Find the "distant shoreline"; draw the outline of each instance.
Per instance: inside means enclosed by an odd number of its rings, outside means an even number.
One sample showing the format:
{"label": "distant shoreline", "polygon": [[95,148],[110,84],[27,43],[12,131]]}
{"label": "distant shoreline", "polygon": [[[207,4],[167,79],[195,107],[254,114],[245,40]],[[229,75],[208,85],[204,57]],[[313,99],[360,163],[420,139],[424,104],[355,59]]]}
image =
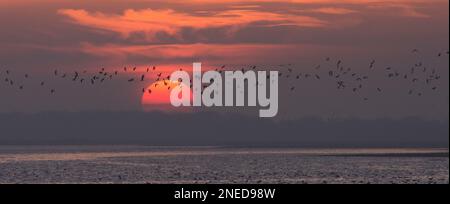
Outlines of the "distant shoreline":
{"label": "distant shoreline", "polygon": [[132,156],[148,156],[170,154],[185,155],[232,154],[296,154],[306,156],[325,156],[330,157],[334,156],[341,157],[449,157],[449,148],[323,148],[279,147],[236,147],[214,146],[158,146],[124,145],[0,145],[0,156],[19,154],[56,154],[60,153],[69,154],[81,154],[110,153],[115,155],[123,153]]}

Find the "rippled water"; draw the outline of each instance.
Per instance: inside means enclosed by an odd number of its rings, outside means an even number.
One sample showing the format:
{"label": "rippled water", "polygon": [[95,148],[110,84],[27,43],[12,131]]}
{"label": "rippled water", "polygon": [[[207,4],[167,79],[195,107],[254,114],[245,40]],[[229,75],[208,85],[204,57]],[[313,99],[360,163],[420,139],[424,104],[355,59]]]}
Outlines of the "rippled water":
{"label": "rippled water", "polygon": [[237,148],[202,147],[154,147],[132,146],[0,146],[0,183],[445,183],[449,184],[449,164],[448,149],[303,149]]}

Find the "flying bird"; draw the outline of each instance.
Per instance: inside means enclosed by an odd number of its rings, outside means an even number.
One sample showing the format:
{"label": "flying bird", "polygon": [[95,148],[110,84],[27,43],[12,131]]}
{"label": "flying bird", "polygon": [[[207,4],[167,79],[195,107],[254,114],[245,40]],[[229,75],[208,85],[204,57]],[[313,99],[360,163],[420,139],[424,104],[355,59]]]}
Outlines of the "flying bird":
{"label": "flying bird", "polygon": [[374,68],[375,60],[372,60],[370,63],[370,64],[369,68],[372,69]]}

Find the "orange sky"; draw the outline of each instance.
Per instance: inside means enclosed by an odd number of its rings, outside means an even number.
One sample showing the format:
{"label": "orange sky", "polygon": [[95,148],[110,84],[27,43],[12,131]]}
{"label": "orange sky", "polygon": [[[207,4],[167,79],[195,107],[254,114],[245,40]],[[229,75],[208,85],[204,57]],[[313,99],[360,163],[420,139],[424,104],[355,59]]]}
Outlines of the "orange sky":
{"label": "orange sky", "polygon": [[[146,64],[144,58],[160,63],[175,64],[173,60],[187,62],[197,59],[210,61],[216,65],[233,59],[236,63],[253,62],[270,53],[278,52],[284,49],[284,53],[291,53],[296,46],[299,51],[305,46],[328,47],[335,43],[354,48],[366,43],[378,33],[361,33],[365,26],[372,25],[377,29],[388,29],[399,24],[417,21],[417,26],[391,32],[399,34],[395,38],[407,33],[418,32],[418,39],[423,31],[418,29],[419,25],[428,23],[436,25],[436,20],[448,12],[448,0],[343,0],[339,1],[323,0],[224,0],[220,1],[194,0],[183,1],[135,0],[125,2],[98,0],[91,1],[21,0],[12,2],[0,0],[0,9],[6,10],[4,15],[20,12],[24,15],[10,21],[3,20],[7,31],[0,43],[5,49],[0,52],[17,50],[18,54],[40,50],[66,52],[68,56],[88,55],[93,58],[101,58],[104,64],[110,54],[110,64],[130,64],[130,60],[138,64]],[[354,32],[358,34],[356,38],[362,42],[347,43]],[[327,33],[335,33],[339,35],[333,39],[324,39]],[[245,55],[245,60],[235,60],[240,55]],[[273,61],[285,61],[285,58],[274,58]],[[15,41],[6,41],[11,35]],[[15,30],[16,25],[23,27]],[[31,40],[32,36],[38,40]],[[61,39],[68,36],[67,40]]]}
{"label": "orange sky", "polygon": [[[117,69],[126,66],[136,66],[142,68],[154,65],[161,67],[165,73],[178,68],[182,65],[187,68],[195,61],[201,61],[206,69],[224,64],[235,65],[256,64],[270,66],[287,63],[295,64],[297,69],[306,71],[315,66],[326,56],[343,59],[351,63],[356,69],[373,58],[383,59],[387,63],[404,64],[408,59],[404,53],[415,47],[432,52],[448,49],[449,21],[449,2],[445,0],[247,0],[188,0],[184,1],[170,0],[132,0],[126,1],[112,0],[18,0],[14,1],[0,0],[0,66],[6,66],[19,72],[28,72],[38,74],[50,73],[57,67],[68,72],[78,69],[96,71],[101,67]],[[30,105],[30,109],[38,108],[47,101]],[[8,108],[21,107],[20,103],[12,102]],[[446,101],[444,96],[433,101]]]}

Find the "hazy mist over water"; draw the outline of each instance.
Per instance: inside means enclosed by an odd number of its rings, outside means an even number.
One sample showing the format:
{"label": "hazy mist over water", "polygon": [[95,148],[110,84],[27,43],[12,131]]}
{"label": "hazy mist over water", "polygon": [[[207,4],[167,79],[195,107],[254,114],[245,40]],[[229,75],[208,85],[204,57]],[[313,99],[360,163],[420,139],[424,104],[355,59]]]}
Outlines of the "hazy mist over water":
{"label": "hazy mist over water", "polygon": [[448,123],[439,121],[425,120],[417,118],[393,119],[331,119],[309,118],[279,121],[248,116],[243,116],[239,114],[197,113],[171,114],[159,112],[146,113],[142,112],[50,112],[34,114],[0,114],[0,144],[26,144],[51,145],[55,144],[74,145],[90,144],[105,145],[156,145],[195,146],[199,145],[214,146],[258,146],[313,147],[448,147]]}

